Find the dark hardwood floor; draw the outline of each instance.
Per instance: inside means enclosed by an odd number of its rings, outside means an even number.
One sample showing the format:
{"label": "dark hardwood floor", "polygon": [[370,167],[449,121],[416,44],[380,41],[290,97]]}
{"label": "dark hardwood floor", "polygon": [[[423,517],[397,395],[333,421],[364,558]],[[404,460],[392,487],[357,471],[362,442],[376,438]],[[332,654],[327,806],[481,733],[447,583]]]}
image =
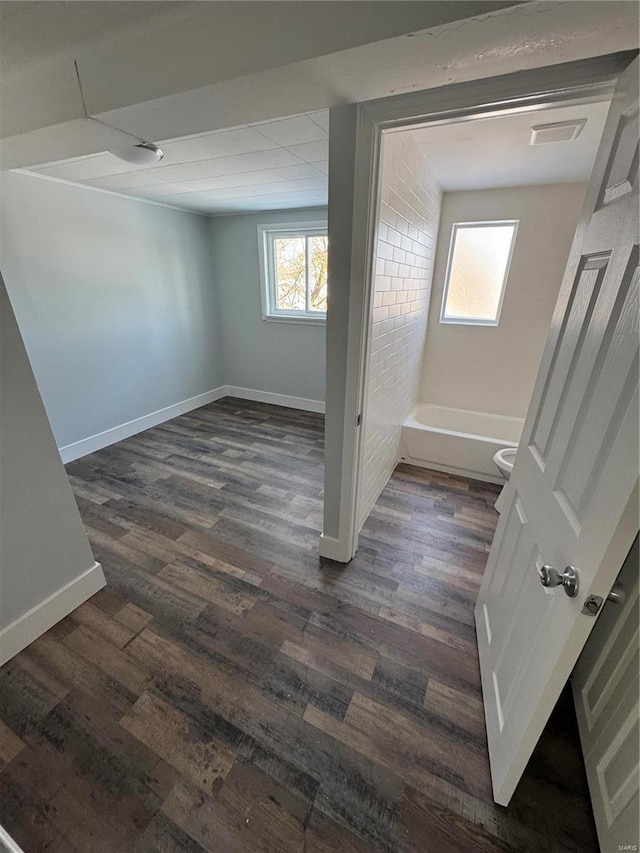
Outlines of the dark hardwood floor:
{"label": "dark hardwood floor", "polygon": [[227,398],[68,465],[68,471],[97,560],[101,560],[109,585],[0,670],[0,821],[27,853],[171,853],[182,851],[298,853],[393,851],[431,853],[462,851],[597,851],[597,847],[570,700],[566,696],[553,716],[508,810],[492,803],[472,609],[496,523],[495,486],[404,466],[399,466],[364,527],[358,556],[347,566],[317,560],[322,508],[322,417]]}

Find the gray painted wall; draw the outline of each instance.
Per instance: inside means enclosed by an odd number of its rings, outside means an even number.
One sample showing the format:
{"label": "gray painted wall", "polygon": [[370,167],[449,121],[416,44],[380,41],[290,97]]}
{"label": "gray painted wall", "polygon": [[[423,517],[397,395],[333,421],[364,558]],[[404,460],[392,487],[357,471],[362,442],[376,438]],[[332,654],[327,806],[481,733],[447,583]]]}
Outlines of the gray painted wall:
{"label": "gray painted wall", "polygon": [[[47,418],[3,282],[0,275],[0,614],[0,631],[94,566],[94,560]],[[0,660],[5,656],[0,648]]]}
{"label": "gray painted wall", "polygon": [[208,218],[16,173],[3,173],[0,239],[2,272],[59,448],[218,387],[224,382],[218,343]]}
{"label": "gray painted wall", "polygon": [[325,326],[275,322],[262,320],[257,225],[326,219],[326,209],[307,209],[296,211],[289,210],[245,215],[213,217],[210,222],[214,269],[214,277],[219,315],[225,382],[229,385],[316,400],[324,400],[325,372]]}

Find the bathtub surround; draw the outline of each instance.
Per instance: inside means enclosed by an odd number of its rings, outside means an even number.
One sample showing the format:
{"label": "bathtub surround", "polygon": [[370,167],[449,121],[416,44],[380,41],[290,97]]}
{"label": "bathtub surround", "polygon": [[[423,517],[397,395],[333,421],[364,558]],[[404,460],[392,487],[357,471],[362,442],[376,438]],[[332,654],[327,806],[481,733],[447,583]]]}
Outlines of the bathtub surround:
{"label": "bathtub surround", "polygon": [[[526,413],[586,188],[586,184],[555,184],[549,185],[444,193],[437,249],[419,400],[435,405],[522,418]],[[439,323],[451,229],[454,222],[463,222],[519,219],[519,226],[498,326],[455,325]]]}
{"label": "bathtub surround", "polygon": [[310,401],[315,412],[324,403],[326,326],[286,322],[264,321],[262,313],[259,264],[258,225],[326,220],[326,208],[277,211],[255,214],[211,217],[210,224],[216,306],[220,323],[220,336],[225,381],[229,386]]}
{"label": "bathtub surround", "polygon": [[215,307],[208,221],[205,217],[17,173],[3,173],[1,221],[2,270],[57,444],[60,448],[86,441],[207,392],[223,384]]}
{"label": "bathtub surround", "polygon": [[380,201],[373,289],[372,326],[365,390],[364,428],[358,514],[360,527],[364,523],[399,459],[403,423],[413,409],[417,398],[428,311],[442,193],[429,168],[425,155],[415,141],[411,131],[384,134],[381,156]]}

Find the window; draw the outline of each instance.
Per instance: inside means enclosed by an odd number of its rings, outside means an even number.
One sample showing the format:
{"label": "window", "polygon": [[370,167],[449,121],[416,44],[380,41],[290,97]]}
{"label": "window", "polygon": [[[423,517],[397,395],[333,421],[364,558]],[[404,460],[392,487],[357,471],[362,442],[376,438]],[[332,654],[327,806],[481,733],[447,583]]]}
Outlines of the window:
{"label": "window", "polygon": [[440,321],[444,323],[485,325],[498,325],[518,224],[518,220],[463,223],[453,223]]}
{"label": "window", "polygon": [[326,322],[327,298],[327,222],[306,222],[296,224],[258,225],[263,312],[263,319],[292,322],[321,323]]}

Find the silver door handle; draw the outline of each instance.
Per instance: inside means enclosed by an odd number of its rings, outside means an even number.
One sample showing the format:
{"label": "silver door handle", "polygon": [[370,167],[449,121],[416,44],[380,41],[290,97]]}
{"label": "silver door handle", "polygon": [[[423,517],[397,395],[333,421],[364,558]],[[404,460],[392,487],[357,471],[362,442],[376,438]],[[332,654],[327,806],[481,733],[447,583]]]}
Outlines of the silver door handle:
{"label": "silver door handle", "polygon": [[551,566],[543,565],[538,571],[541,583],[546,587],[554,587],[562,585],[567,596],[572,598],[578,595],[579,588],[579,575],[577,570],[572,566],[567,566],[562,572]]}
{"label": "silver door handle", "polygon": [[622,584],[616,581],[607,597],[607,601],[608,601],[622,605],[624,605],[626,598],[626,593]]}

